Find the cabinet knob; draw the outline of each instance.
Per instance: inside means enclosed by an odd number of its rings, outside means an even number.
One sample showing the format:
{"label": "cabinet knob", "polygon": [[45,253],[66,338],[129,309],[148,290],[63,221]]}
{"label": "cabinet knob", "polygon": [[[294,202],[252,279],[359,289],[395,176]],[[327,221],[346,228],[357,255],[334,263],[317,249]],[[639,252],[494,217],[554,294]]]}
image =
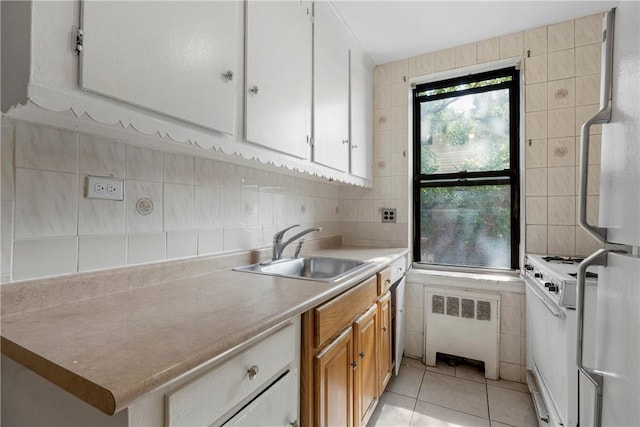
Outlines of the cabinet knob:
{"label": "cabinet knob", "polygon": [[362,359],[363,358],[365,357],[365,353],[364,352],[360,352],[359,355]]}
{"label": "cabinet knob", "polygon": [[297,420],[295,420],[291,422],[288,424],[292,427],[299,427],[299,424]]}
{"label": "cabinet knob", "polygon": [[382,330],[386,332],[387,330],[387,326],[386,325],[382,327]]}
{"label": "cabinet knob", "polygon": [[355,149],[358,148],[358,145],[353,145],[352,144],[351,149]]}
{"label": "cabinet knob", "polygon": [[259,90],[257,86],[255,85],[252,87],[248,90],[251,94],[257,95]]}
{"label": "cabinet knob", "polygon": [[223,72],[223,76],[227,81],[231,81],[233,80],[233,76],[234,74],[231,70],[227,70],[224,74]]}
{"label": "cabinet knob", "polygon": [[349,143],[349,139],[344,139],[343,141],[342,139],[342,144],[347,144]]}
{"label": "cabinet knob", "polygon": [[354,369],[357,368],[358,365],[356,361],[352,361],[354,362],[350,362],[352,363],[350,364]]}
{"label": "cabinet knob", "polygon": [[256,365],[254,365],[250,367],[250,369],[246,372],[248,372],[248,376],[250,380],[252,380],[256,378],[259,372],[259,367]]}
{"label": "cabinet knob", "polygon": [[386,279],[385,282],[386,284],[390,284],[391,280],[390,279]]}

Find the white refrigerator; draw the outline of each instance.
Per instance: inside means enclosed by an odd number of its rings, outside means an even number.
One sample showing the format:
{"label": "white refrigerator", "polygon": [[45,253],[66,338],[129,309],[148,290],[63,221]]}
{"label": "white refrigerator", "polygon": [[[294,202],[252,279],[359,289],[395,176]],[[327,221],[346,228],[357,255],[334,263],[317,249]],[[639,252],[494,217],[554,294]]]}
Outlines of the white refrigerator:
{"label": "white refrigerator", "polygon": [[[583,126],[581,141],[580,224],[585,230],[602,241],[605,248],[594,253],[579,266],[578,305],[577,368],[579,372],[579,426],[640,426],[640,151],[640,3],[636,1],[622,1],[605,19],[603,43],[601,110]],[[586,193],[588,177],[588,131],[590,125],[602,123],[602,143],[600,181],[600,207],[598,224],[588,224],[586,217]],[[598,273],[597,298],[585,304],[583,283],[586,268],[589,264],[600,265]],[[596,322],[583,322],[585,317]]]}

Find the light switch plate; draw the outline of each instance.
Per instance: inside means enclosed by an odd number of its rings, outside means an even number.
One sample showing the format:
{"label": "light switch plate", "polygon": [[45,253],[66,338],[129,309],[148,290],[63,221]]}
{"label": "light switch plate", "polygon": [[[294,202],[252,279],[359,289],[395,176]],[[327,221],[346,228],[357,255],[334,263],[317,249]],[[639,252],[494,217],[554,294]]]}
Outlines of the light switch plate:
{"label": "light switch plate", "polygon": [[121,201],[124,199],[123,184],[123,180],[118,178],[106,177],[88,176],[86,180],[85,196],[88,198],[115,200]]}

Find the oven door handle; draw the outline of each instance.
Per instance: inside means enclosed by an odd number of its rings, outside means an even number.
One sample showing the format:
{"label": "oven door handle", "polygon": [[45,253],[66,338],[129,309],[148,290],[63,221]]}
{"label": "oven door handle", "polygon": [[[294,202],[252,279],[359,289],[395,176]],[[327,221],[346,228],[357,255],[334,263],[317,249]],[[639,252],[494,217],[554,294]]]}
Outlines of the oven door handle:
{"label": "oven door handle", "polygon": [[531,283],[530,280],[525,277],[525,282],[529,288],[534,294],[544,305],[553,316],[562,319],[566,319],[566,314],[564,310],[549,300],[537,286]]}
{"label": "oven door handle", "polygon": [[[594,421],[593,426],[598,427],[602,426],[601,425],[603,386],[603,375],[592,369],[588,368],[583,364],[584,334],[585,295],[586,285],[586,272],[587,268],[593,265],[606,265],[607,255],[613,250],[607,249],[599,249],[580,263],[578,267],[576,295],[577,327],[577,337],[576,360],[578,371],[581,373],[592,383],[596,390],[594,401]],[[580,403],[578,400],[578,422],[580,415]]]}

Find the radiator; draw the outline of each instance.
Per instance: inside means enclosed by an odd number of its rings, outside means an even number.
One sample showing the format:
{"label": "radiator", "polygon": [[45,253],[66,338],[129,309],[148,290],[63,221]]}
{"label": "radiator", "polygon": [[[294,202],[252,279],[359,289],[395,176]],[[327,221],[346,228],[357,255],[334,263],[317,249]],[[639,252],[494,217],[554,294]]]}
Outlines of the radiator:
{"label": "radiator", "polygon": [[450,290],[446,289],[425,287],[425,364],[431,366],[435,366],[438,352],[484,362],[486,378],[498,380],[499,376],[499,351],[500,295],[492,293],[481,293],[455,289]]}

